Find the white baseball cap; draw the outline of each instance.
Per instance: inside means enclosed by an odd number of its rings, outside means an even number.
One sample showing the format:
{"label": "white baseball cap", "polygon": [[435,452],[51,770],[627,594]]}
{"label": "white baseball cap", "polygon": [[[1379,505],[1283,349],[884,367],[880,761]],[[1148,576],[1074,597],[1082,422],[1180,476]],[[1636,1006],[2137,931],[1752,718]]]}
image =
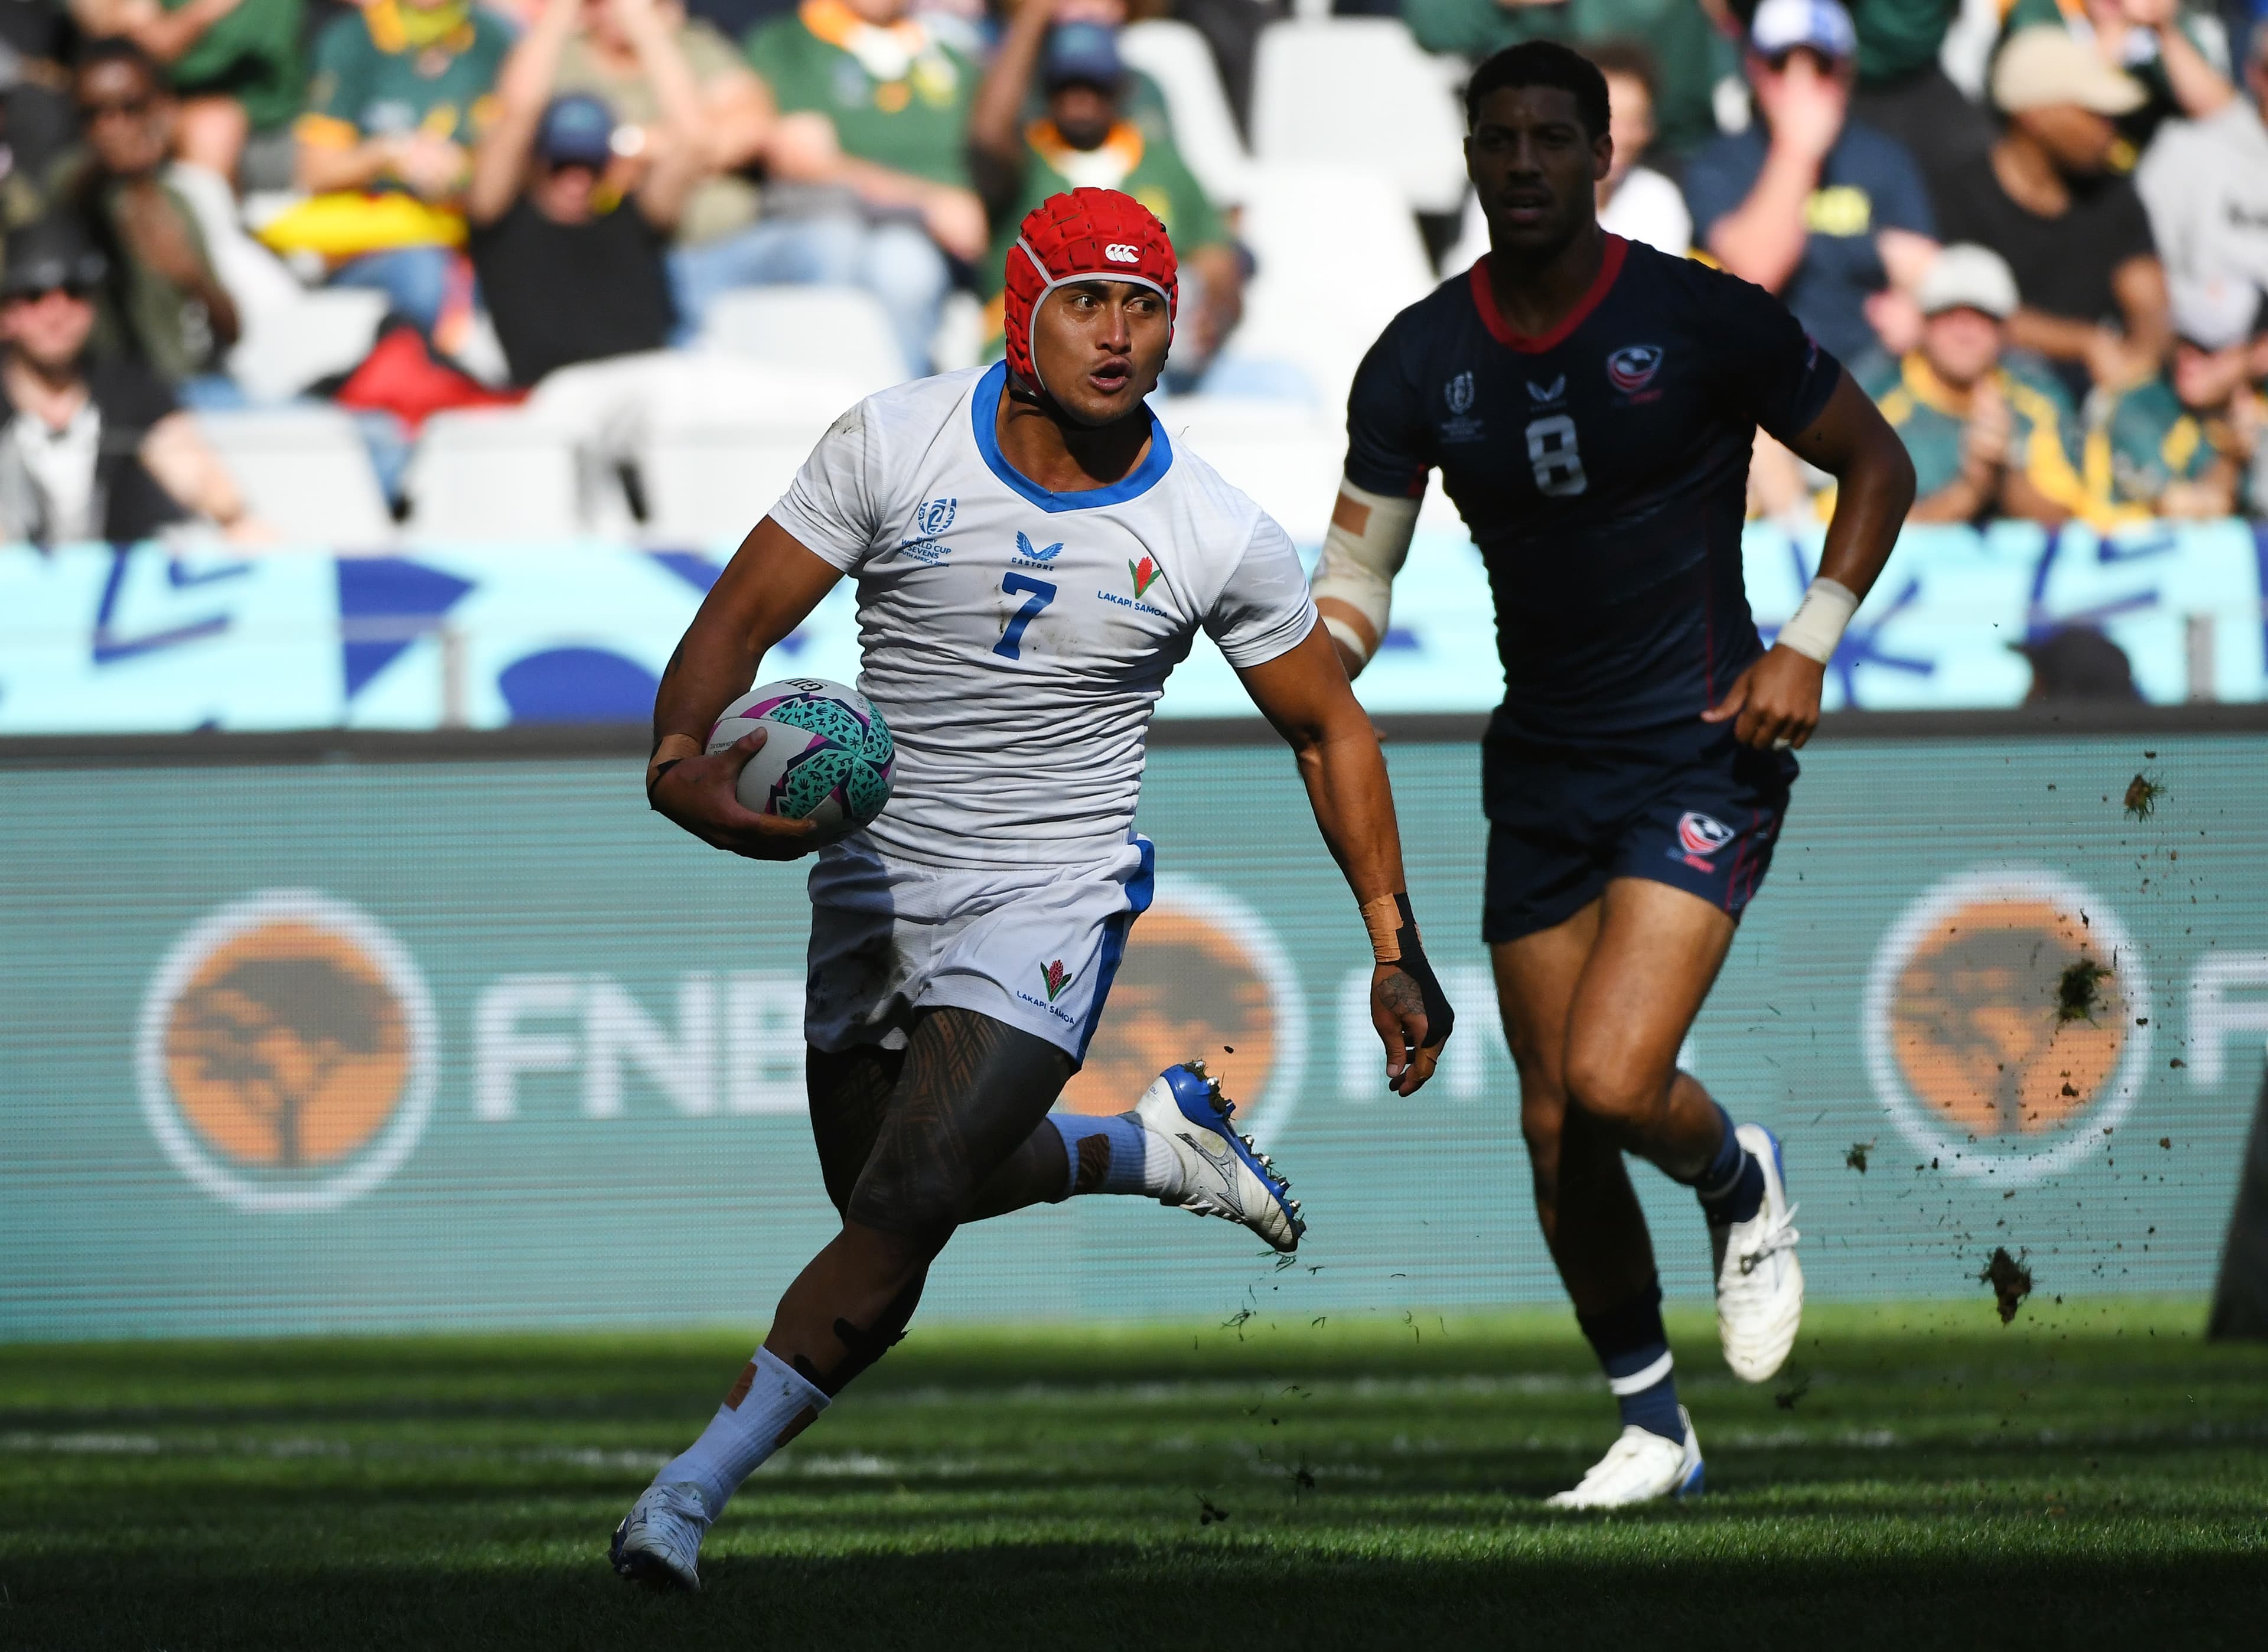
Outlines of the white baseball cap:
{"label": "white baseball cap", "polygon": [[1856,32],[1851,15],[1839,0],[1764,0],[1755,12],[1749,26],[1749,46],[1761,58],[1774,58],[1799,48],[1809,48],[1833,60],[1848,60],[1856,56]]}
{"label": "white baseball cap", "polygon": [[1957,243],[1942,248],[1916,291],[1916,302],[1925,315],[1934,315],[1953,308],[1973,308],[2003,321],[2012,315],[2021,301],[2016,282],[2009,264],[1992,249],[1973,243]]}

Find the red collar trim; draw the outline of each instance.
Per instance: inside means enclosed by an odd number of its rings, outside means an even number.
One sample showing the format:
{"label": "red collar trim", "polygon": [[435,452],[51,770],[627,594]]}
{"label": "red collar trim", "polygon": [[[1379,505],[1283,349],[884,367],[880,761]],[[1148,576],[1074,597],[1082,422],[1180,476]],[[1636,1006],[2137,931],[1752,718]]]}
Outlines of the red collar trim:
{"label": "red collar trim", "polygon": [[1472,299],[1486,329],[1498,343],[1522,353],[1542,353],[1563,343],[1602,302],[1614,284],[1624,263],[1629,243],[1621,236],[1607,233],[1601,267],[1593,283],[1572,309],[1549,334],[1533,336],[1514,333],[1499,313],[1487,275],[1489,255],[1484,254],[1472,266],[1469,278]]}

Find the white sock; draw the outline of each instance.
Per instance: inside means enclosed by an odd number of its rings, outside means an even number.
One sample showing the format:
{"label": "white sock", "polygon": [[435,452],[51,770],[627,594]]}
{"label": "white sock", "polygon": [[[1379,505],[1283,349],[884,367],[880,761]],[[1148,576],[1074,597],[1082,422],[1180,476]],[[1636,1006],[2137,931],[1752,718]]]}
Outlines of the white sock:
{"label": "white sock", "polygon": [[707,1516],[712,1522],[743,1480],[829,1405],[829,1398],[770,1352],[760,1346],[732,1394],[693,1445],[662,1468],[654,1483],[690,1483],[700,1490]]}
{"label": "white sock", "polygon": [[1142,1132],[1142,1183],[1144,1193],[1166,1202],[1180,1198],[1185,1188],[1182,1164],[1168,1139],[1145,1128]]}

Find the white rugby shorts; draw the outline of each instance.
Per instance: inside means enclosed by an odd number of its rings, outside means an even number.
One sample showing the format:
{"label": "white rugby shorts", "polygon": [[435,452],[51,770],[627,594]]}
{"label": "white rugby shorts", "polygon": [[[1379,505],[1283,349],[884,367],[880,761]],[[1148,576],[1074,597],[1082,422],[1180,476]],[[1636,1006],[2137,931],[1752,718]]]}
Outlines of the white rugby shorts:
{"label": "white rugby shorts", "polygon": [[916,1013],[943,1006],[976,1011],[1048,1040],[1083,1062],[1134,919],[1151,904],[1155,853],[1149,839],[1131,832],[1123,847],[1105,859],[1076,866],[971,871],[920,867],[888,858],[862,834],[823,852],[808,879],[813,910],[805,1030],[808,1044],[828,1052],[868,1044],[902,1049]]}

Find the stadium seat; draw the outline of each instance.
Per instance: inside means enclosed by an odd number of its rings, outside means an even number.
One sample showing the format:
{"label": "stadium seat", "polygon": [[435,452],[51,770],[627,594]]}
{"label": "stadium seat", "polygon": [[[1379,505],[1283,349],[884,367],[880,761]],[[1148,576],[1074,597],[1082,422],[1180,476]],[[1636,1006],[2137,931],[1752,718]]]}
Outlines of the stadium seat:
{"label": "stadium seat", "polygon": [[388,548],[394,540],[394,527],[381,494],[364,445],[351,417],[328,406],[296,405],[271,409],[197,414],[197,424],[234,476],[255,516],[275,527],[286,545],[350,552]]}
{"label": "stadium seat", "polygon": [[1194,395],[1159,399],[1152,404],[1171,440],[1205,460],[1226,480],[1253,498],[1301,545],[1320,545],[1336,498],[1344,443],[1341,422],[1323,410],[1281,402],[1219,396]]}
{"label": "stadium seat", "polygon": [[1155,80],[1165,95],[1176,147],[1217,206],[1241,205],[1249,198],[1251,158],[1237,128],[1210,49],[1202,35],[1189,25],[1170,19],[1135,23],[1122,30],[1119,45],[1126,63]]}
{"label": "stadium seat", "polygon": [[1421,52],[1399,18],[1337,18],[1324,22],[1284,22],[1272,25],[1261,34],[1256,66],[1252,125],[1256,154],[1266,165],[1385,166],[1408,209],[1428,214],[1456,211],[1468,188],[1462,154],[1462,126],[1451,86],[1462,65]]}
{"label": "stadium seat", "polygon": [[860,396],[904,380],[904,366],[887,313],[874,296],[859,288],[810,285],[777,285],[740,289],[719,295],[709,311],[700,345],[784,368],[824,372],[851,382]]}
{"label": "stadium seat", "polygon": [[387,307],[387,298],[376,291],[341,289],[295,293],[285,302],[255,310],[245,317],[245,335],[228,359],[229,374],[257,402],[280,402],[303,391],[314,380],[350,369],[368,353]]}
{"label": "stadium seat", "polygon": [[575,454],[567,436],[543,422],[512,409],[439,412],[425,421],[404,483],[412,510],[406,530],[420,541],[551,542],[575,538],[587,530],[586,513],[579,504]]}
{"label": "stadium seat", "polygon": [[724,548],[737,543],[785,491],[828,424],[824,417],[815,424],[750,426],[711,425],[658,432],[639,459],[639,469],[646,490],[649,514],[644,536],[651,542]]}
{"label": "stadium seat", "polygon": [[1241,235],[1256,256],[1256,271],[1247,294],[1245,318],[1225,348],[1229,354],[1294,363],[1307,375],[1320,405],[1336,417],[1363,354],[1395,313],[1425,296],[1435,284],[1420,237],[1393,181],[1378,169],[1345,165],[1290,166],[1263,162],[1255,168],[1255,188],[1244,213]]}

